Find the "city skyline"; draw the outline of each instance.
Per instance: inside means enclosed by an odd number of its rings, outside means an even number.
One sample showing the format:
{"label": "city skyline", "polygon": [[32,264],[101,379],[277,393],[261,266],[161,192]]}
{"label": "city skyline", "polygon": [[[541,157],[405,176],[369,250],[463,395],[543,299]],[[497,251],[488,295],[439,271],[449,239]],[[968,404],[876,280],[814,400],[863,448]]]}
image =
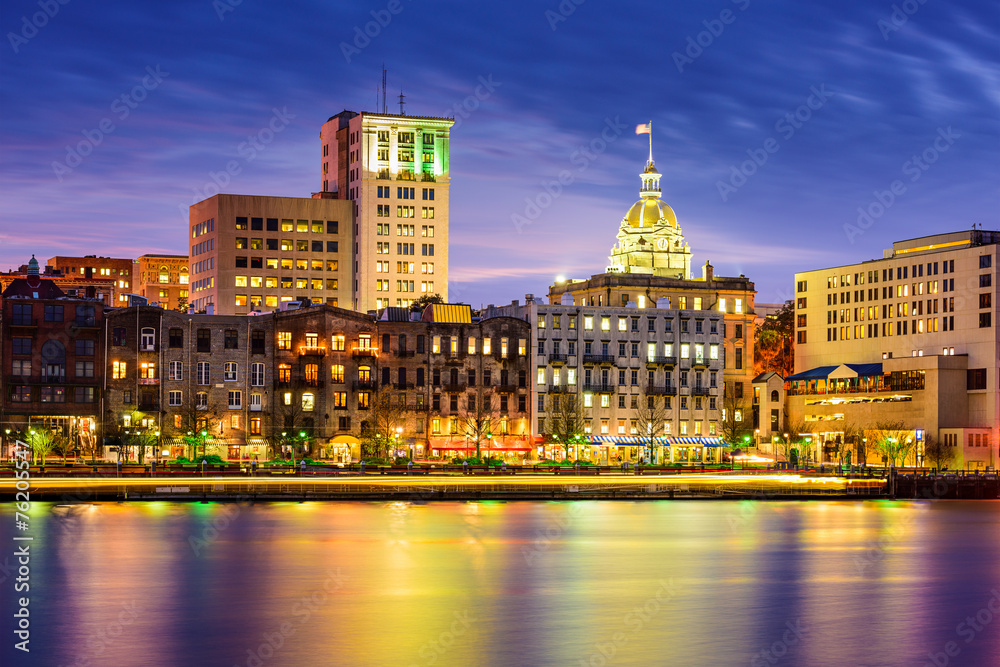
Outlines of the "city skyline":
{"label": "city skyline", "polygon": [[[995,173],[997,82],[994,70],[995,11],[983,2],[946,6],[849,6],[801,14],[792,7],[765,8],[743,1],[669,11],[617,5],[613,15],[597,4],[507,5],[485,23],[485,10],[454,4],[446,22],[401,2],[352,8],[334,15],[320,6],[296,14],[222,1],[85,16],[74,4],[61,5],[31,30],[39,5],[8,6],[2,11],[8,28],[3,81],[10,113],[2,134],[9,158],[3,167],[8,187],[0,270],[15,268],[31,257],[94,254],[117,257],[186,251],[187,206],[215,194],[217,181],[225,193],[303,197],[319,190],[317,127],[342,109],[375,110],[383,61],[388,71],[388,112],[397,112],[401,85],[408,115],[456,116],[452,145],[451,299],[477,306],[543,293],[557,275],[584,278],[605,268],[619,222],[637,195],[648,143],[634,134],[635,124],[653,121],[653,156],[662,175],[663,200],[673,208],[692,248],[694,268],[710,260],[719,275],[745,275],[756,283],[761,303],[791,299],[794,271],[879,256],[894,240],[995,224],[996,190],[984,186]],[[67,160],[66,147],[82,144],[87,155]],[[237,75],[241,68],[256,72],[253,80]],[[859,226],[859,206],[871,213]]]}

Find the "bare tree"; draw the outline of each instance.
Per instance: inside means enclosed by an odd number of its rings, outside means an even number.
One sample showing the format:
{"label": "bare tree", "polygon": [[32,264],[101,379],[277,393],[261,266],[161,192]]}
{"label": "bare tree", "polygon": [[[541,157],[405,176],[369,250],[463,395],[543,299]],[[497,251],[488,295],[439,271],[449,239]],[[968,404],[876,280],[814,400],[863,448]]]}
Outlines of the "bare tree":
{"label": "bare tree", "polygon": [[925,435],[924,454],[925,458],[934,464],[934,467],[939,470],[952,463],[954,456],[954,451],[940,439],[933,436],[928,432]]}
{"label": "bare tree", "polygon": [[811,438],[812,425],[802,420],[793,420],[786,413],[783,436],[775,443],[778,451],[784,456],[785,460],[793,463],[797,463],[801,455],[803,445],[806,443],[807,438]]}
{"label": "bare tree", "polygon": [[569,460],[569,449],[572,442],[579,442],[584,438],[587,413],[578,394],[574,393],[552,394],[550,398],[552,405],[551,416],[549,423],[548,433],[554,441],[563,445],[565,450],[565,458]]}
{"label": "bare tree", "polygon": [[207,455],[207,445],[214,437],[211,432],[210,425],[219,419],[219,414],[213,409],[208,408],[202,409],[193,404],[172,412],[173,417],[180,416],[179,421],[169,421],[171,425],[166,428],[166,435],[183,440],[188,450],[190,460],[197,461],[199,456]]}
{"label": "bare tree", "polygon": [[909,431],[904,426],[902,421],[896,420],[892,421],[881,421],[876,423],[873,433],[875,450],[882,455],[889,465],[895,467],[899,464],[903,464],[906,458],[914,448],[914,442]]}
{"label": "bare tree", "polygon": [[647,452],[647,460],[652,464],[655,447],[665,433],[666,423],[670,416],[663,398],[650,394],[639,395],[637,406],[634,411],[634,415],[637,427],[637,435]]}
{"label": "bare tree", "polygon": [[837,450],[838,460],[842,461],[846,461],[847,465],[851,463],[851,453],[855,451],[859,461],[864,460],[862,457],[862,452],[864,441],[864,429],[852,422],[845,422],[843,433],[843,440]]}
{"label": "bare tree", "polygon": [[724,441],[732,445],[738,445],[743,442],[744,437],[752,434],[753,430],[751,415],[751,408],[749,400],[743,397],[737,397],[734,383],[724,383],[723,388],[721,431],[721,435]]}
{"label": "bare tree", "polygon": [[405,418],[406,407],[396,399],[397,394],[384,386],[371,393],[368,411],[368,416],[363,426],[361,449],[364,457],[388,458],[390,449],[397,440],[399,429]]}
{"label": "bare tree", "polygon": [[466,407],[461,413],[463,424],[463,430],[470,440],[474,441],[476,446],[476,458],[481,458],[481,445],[484,440],[491,441],[494,427],[498,425],[500,414],[498,397],[489,387],[478,385],[475,390],[466,394]]}

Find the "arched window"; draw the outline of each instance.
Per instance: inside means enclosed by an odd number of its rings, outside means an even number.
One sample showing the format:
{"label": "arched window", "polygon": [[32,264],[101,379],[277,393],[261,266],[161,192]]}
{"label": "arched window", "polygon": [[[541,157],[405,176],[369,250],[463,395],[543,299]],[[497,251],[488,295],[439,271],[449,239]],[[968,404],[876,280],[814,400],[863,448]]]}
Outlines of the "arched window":
{"label": "arched window", "polygon": [[181,267],[179,274],[179,284],[188,284],[189,280],[188,270],[187,267]]}
{"label": "arched window", "polygon": [[777,402],[779,399],[779,392],[776,390],[772,390],[772,391],[770,395],[770,400],[773,402]]}
{"label": "arched window", "polygon": [[361,382],[367,382],[371,381],[371,366],[358,366],[358,380]]}
{"label": "arched window", "polygon": [[161,266],[159,272],[159,283],[169,283],[169,271],[167,266]]}
{"label": "arched window", "polygon": [[154,328],[147,327],[141,329],[140,349],[144,351],[155,351],[155,332]]}

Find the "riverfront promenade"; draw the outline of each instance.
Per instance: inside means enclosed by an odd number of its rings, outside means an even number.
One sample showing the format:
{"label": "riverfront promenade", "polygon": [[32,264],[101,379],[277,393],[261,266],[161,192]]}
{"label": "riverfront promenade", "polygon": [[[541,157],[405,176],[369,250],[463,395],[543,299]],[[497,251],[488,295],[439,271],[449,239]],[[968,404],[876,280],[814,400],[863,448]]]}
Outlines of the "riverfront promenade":
{"label": "riverfront promenade", "polygon": [[[414,500],[514,499],[585,499],[746,498],[803,498],[815,496],[864,497],[881,496],[885,488],[885,481],[876,478],[854,479],[832,475],[807,475],[791,473],[725,471],[671,474],[575,474],[573,470],[560,474],[503,474],[498,471],[493,474],[388,475],[365,473],[346,473],[334,476],[282,475],[269,476],[193,474],[153,476],[33,476],[30,481],[31,500],[75,502],[90,500],[216,500],[239,499],[278,500],[326,499]],[[0,499],[14,499],[15,479],[0,477]]]}

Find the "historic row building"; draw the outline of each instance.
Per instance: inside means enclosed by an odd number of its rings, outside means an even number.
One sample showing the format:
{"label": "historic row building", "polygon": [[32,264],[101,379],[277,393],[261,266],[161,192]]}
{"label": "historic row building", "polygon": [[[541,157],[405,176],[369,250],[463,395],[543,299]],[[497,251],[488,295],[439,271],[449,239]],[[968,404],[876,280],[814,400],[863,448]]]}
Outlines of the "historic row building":
{"label": "historic row building", "polygon": [[34,426],[47,428],[62,438],[59,444],[83,451],[92,450],[98,442],[95,435],[103,408],[101,386],[104,365],[103,320],[105,305],[103,300],[68,297],[55,282],[40,276],[38,263],[33,257],[27,266],[25,277],[12,280],[3,291],[0,306],[0,410],[6,457],[10,454],[11,437],[24,436]]}

